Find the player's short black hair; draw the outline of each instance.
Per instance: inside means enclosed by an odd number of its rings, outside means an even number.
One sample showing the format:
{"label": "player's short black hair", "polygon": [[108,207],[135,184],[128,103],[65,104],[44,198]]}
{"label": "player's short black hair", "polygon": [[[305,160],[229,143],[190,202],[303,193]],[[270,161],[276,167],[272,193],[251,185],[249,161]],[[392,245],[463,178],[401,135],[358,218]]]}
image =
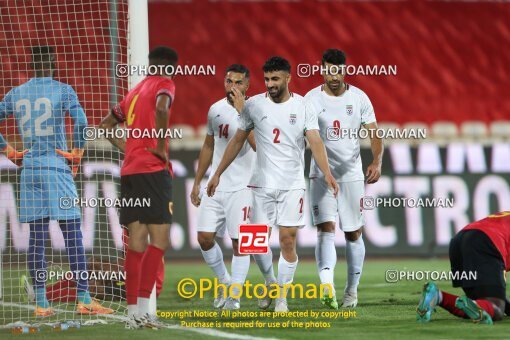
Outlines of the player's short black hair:
{"label": "player's short black hair", "polygon": [[229,74],[227,73],[232,72],[240,73],[244,74],[246,78],[250,78],[250,73],[249,69],[245,66],[241,64],[232,64],[226,68],[225,74]]}
{"label": "player's short black hair", "polygon": [[174,66],[177,64],[178,58],[177,52],[173,49],[169,47],[165,46],[157,46],[150,51],[148,56],[150,65],[156,65],[167,66],[169,65]]}
{"label": "player's short black hair", "polygon": [[39,46],[33,46],[31,49],[32,59],[32,63],[33,69],[42,69],[44,63],[50,63],[54,61],[54,50],[53,46],[43,45]]}
{"label": "player's short black hair", "polygon": [[326,62],[335,65],[345,65],[346,61],[346,56],[344,52],[338,49],[328,49],[323,53],[322,60],[322,64],[323,66]]}
{"label": "player's short black hair", "polygon": [[289,72],[289,74],[291,70],[291,66],[287,59],[277,56],[273,56],[267,60],[263,66],[263,72],[284,71]]}

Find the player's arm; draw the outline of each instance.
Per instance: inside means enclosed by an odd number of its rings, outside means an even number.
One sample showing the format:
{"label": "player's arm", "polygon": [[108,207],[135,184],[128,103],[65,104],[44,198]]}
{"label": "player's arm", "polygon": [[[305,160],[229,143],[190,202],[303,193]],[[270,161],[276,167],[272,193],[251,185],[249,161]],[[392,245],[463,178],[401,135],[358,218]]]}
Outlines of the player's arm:
{"label": "player's arm", "polygon": [[217,187],[219,183],[221,174],[226,170],[228,166],[232,163],[239,153],[247,139],[250,131],[246,131],[242,129],[238,129],[236,133],[227,145],[224,154],[216,171],[213,175],[209,181],[207,189],[207,194],[211,197],[213,196]]}
{"label": "player's arm", "polygon": [[367,168],[366,174],[367,180],[366,178],[368,184],[376,183],[379,179],[381,175],[382,159],[383,154],[384,150],[382,138],[380,138],[376,132],[377,128],[377,122],[372,122],[363,126],[370,131],[370,137],[371,149],[373,157],[373,161]]}
{"label": "player's arm", "polygon": [[63,93],[62,100],[73,122],[74,127],[73,130],[73,149],[69,152],[57,149],[56,152],[67,159],[72,170],[73,177],[76,175],[83,155],[86,142],[84,134],[84,130],[88,125],[87,118],[75,92],[71,86],[68,86],[63,89]]}
{"label": "player's arm", "polygon": [[205,174],[211,163],[213,158],[214,148],[214,135],[207,134],[204,141],[202,148],[200,152],[197,172],[195,178],[193,188],[190,196],[191,198],[192,204],[198,207],[201,201],[200,196],[200,184]]}
{"label": "player's arm", "polygon": [[[110,131],[116,129],[118,124],[121,122],[113,113],[109,113],[108,115],[103,118],[99,125],[99,128],[105,131]],[[122,152],[124,153],[126,144],[125,139],[117,137],[113,137],[114,133],[106,133],[107,138],[111,144],[118,148]]]}
{"label": "player's arm", "polygon": [[[233,105],[236,109],[240,115],[242,114],[245,106],[246,101],[246,97],[242,94],[240,90],[234,87],[232,89],[233,96],[232,94],[233,104]],[[248,136],[248,142],[254,151],[256,151],[256,144],[254,134],[252,131]]]}
{"label": "player's arm", "polygon": [[[170,105],[172,100],[170,96],[166,94],[159,94],[156,99],[155,122],[155,127],[157,131],[166,131],[168,127],[168,117]],[[159,158],[165,162],[164,164],[168,166],[168,156],[166,152],[166,143],[165,132],[160,134],[161,137],[157,139],[157,145],[155,149],[151,148],[147,148],[146,150],[152,153]]]}
{"label": "player's arm", "polygon": [[318,130],[312,129],[314,130],[307,130],[305,134],[311,149],[312,155],[316,163],[325,176],[325,180],[328,185],[333,189],[335,197],[337,194],[339,189],[337,183],[335,179],[332,175],[329,166],[329,164],[325,147]]}
{"label": "player's arm", "polygon": [[232,90],[233,95],[232,95],[234,106],[241,116],[239,128],[234,136],[228,143],[222,158],[216,171],[209,180],[207,191],[208,196],[212,197],[219,183],[221,175],[237,156],[242,148],[254,126],[254,124],[250,117],[250,105],[245,102],[245,96],[238,90],[234,87]]}
{"label": "player's arm", "polygon": [[[22,151],[18,151],[13,148],[5,139],[0,132],[0,153],[4,154],[7,158],[16,164],[16,165],[21,166],[23,157],[28,151],[28,149]],[[4,98],[4,100],[0,102],[0,122],[1,122],[14,113],[13,107],[11,99],[11,91]]]}
{"label": "player's arm", "polygon": [[253,131],[251,131],[247,138],[248,142],[254,151],[256,151],[256,146],[255,137]]}

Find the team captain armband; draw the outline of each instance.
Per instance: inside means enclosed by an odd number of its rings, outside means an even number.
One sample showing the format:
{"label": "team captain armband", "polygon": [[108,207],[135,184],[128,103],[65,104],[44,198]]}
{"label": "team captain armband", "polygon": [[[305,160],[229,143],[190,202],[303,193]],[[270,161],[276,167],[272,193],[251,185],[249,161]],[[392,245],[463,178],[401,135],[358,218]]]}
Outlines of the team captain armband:
{"label": "team captain armband", "polygon": [[112,115],[120,122],[124,122],[126,120],[125,117],[124,113],[123,113],[121,108],[118,104],[114,106],[111,111]]}

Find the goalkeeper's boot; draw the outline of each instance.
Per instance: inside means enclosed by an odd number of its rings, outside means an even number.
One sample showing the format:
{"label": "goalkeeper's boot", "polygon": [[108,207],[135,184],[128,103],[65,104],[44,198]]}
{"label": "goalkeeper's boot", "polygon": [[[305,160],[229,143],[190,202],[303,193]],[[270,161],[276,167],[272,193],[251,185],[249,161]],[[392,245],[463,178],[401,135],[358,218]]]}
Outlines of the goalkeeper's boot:
{"label": "goalkeeper's boot", "polygon": [[323,293],[323,294],[320,299],[321,303],[326,306],[332,309],[338,310],[339,307],[334,289],[333,290],[330,295],[330,291],[328,287],[325,287]]}
{"label": "goalkeeper's boot", "polygon": [[474,323],[487,324],[492,325],[493,321],[490,315],[472,300],[466,296],[456,298],[455,306],[463,311]]}
{"label": "goalkeeper's boot", "polygon": [[240,299],[232,298],[233,297],[228,297],[223,307],[223,310],[239,310],[240,308]]}
{"label": "goalkeeper's boot", "polygon": [[225,289],[224,285],[219,285],[218,289],[217,290],[217,296],[214,300],[213,304],[214,308],[221,308],[225,305],[226,301],[226,295],[227,290]]}
{"label": "goalkeeper's boot", "polygon": [[35,293],[32,285],[29,281],[28,277],[26,275],[22,275],[20,279],[20,284],[26,294],[23,297],[24,302],[34,302],[35,300]]}
{"label": "goalkeeper's boot", "polygon": [[95,299],[92,299],[91,303],[90,304],[86,304],[82,302],[78,302],[76,312],[79,314],[87,315],[106,314],[113,314],[114,310],[110,308],[104,307]]}
{"label": "goalkeeper's boot", "polygon": [[354,308],[358,305],[357,291],[351,291],[345,290],[344,293],[343,302],[341,307],[344,308]]}
{"label": "goalkeeper's boot", "polygon": [[36,305],[34,312],[34,315],[37,317],[49,317],[55,315],[55,311],[50,307],[46,308],[42,307]]}
{"label": "goalkeeper's boot", "polygon": [[261,309],[265,310],[269,308],[272,303],[273,299],[270,296],[269,292],[274,288],[273,284],[277,284],[276,280],[271,282],[266,282],[265,286],[266,286],[265,292],[263,287],[258,285],[257,290],[257,296],[261,296],[258,299],[258,307]]}
{"label": "goalkeeper's boot", "polygon": [[440,292],[437,286],[434,282],[429,282],[424,285],[418,307],[417,307],[416,311],[417,313],[416,318],[418,322],[430,322],[432,312],[435,311],[435,307],[438,305],[440,297]]}

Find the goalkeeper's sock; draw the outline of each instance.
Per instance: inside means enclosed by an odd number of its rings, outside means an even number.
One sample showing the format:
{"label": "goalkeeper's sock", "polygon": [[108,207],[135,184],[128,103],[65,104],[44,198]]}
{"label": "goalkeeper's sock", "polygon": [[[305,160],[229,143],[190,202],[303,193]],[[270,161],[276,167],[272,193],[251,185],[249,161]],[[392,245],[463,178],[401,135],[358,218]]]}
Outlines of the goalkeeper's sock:
{"label": "goalkeeper's sock", "polygon": [[254,254],[253,257],[265,279],[266,283],[267,284],[276,282],[276,278],[274,274],[273,263],[273,254],[271,248],[269,248],[268,253],[264,254]]}
{"label": "goalkeeper's sock", "polygon": [[127,249],[125,264],[126,278],[126,297],[128,306],[136,306],[137,302],[138,292],[140,284],[140,278],[141,264],[144,253],[135,251],[131,249]]}
{"label": "goalkeeper's sock", "polygon": [[78,301],[84,304],[88,304],[92,303],[92,299],[89,292],[87,291],[78,290],[77,293],[77,297]]}
{"label": "goalkeeper's sock", "polygon": [[317,244],[315,250],[315,254],[317,265],[318,273],[322,284],[331,284],[331,286],[334,286],[334,272],[337,261],[337,256],[335,244],[335,232],[318,232],[317,237]]}
{"label": "goalkeeper's sock", "polygon": [[156,281],[157,271],[161,263],[164,253],[165,252],[161,249],[152,245],[149,245],[146,250],[143,256],[141,264],[142,271],[142,275],[140,279],[140,285],[138,293],[138,311],[139,315],[144,315],[149,313],[149,304],[150,296],[154,287]]}
{"label": "goalkeeper's sock", "polygon": [[220,283],[226,284],[230,284],[231,277],[224,263],[222,250],[220,246],[215,242],[214,246],[210,249],[206,251],[201,249],[202,254],[207,264],[211,268],[218,279]]}
{"label": "goalkeeper's sock", "polygon": [[243,286],[245,282],[249,269],[250,265],[250,255],[238,256],[234,255],[232,259],[231,270],[231,276],[232,294],[234,298],[239,298],[243,292]]}
{"label": "goalkeeper's sock", "polygon": [[357,290],[362,272],[365,255],[365,247],[362,235],[355,241],[346,240],[346,249],[347,271],[347,279],[346,292],[352,292],[357,293]]}
{"label": "goalkeeper's sock", "polygon": [[[70,265],[71,271],[78,273],[77,288],[78,292],[83,291],[82,297],[87,300],[88,284],[87,275],[79,275],[80,272],[87,272],[87,266],[84,248],[82,241],[82,235],[80,227],[80,219],[66,220],[59,220],[59,225],[64,237],[66,249],[68,256],[68,260]],[[80,300],[80,294],[77,295],[80,302],[87,303]]]}
{"label": "goalkeeper's sock", "polygon": [[46,291],[45,287],[41,287],[43,288],[36,288],[35,291],[36,305],[43,308],[49,308],[49,303],[46,297]]}
{"label": "goalkeeper's sock", "polygon": [[47,299],[51,302],[56,302],[67,303],[76,301],[77,293],[74,281],[68,280],[59,280],[53,284],[49,285],[46,290],[46,295]]}
{"label": "goalkeeper's sock", "polygon": [[46,298],[46,291],[45,286],[46,276],[45,245],[45,241],[47,237],[48,231],[49,218],[45,218],[43,219],[36,220],[29,223],[30,229],[28,264],[34,290],[36,294],[36,304],[41,307],[45,308],[49,308],[49,303]]}
{"label": "goalkeeper's sock", "polygon": [[442,298],[440,302],[439,301],[439,306],[440,306],[445,309],[452,314],[459,317],[463,318],[467,318],[466,314],[460,309],[455,306],[456,298],[457,300],[458,296],[441,291]]}
{"label": "goalkeeper's sock", "polygon": [[30,229],[28,263],[34,289],[45,287],[46,275],[45,246],[45,242],[48,233],[49,217],[44,219],[36,220],[29,223]]}

